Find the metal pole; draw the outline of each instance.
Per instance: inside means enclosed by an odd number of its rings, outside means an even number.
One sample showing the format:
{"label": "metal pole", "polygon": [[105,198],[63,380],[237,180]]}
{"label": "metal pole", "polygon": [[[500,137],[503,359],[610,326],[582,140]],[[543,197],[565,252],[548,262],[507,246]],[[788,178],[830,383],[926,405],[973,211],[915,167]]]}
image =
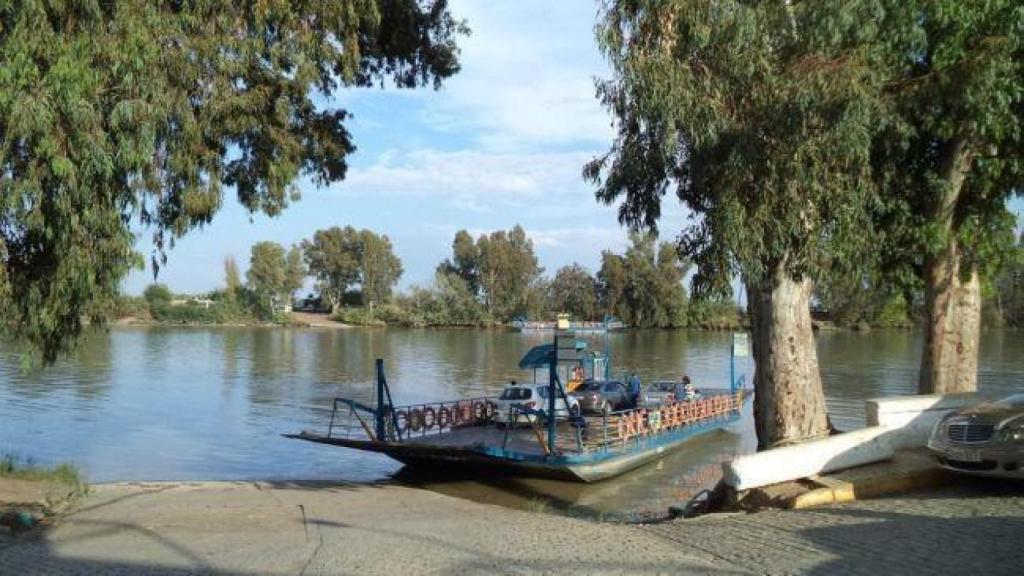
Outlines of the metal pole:
{"label": "metal pole", "polygon": [[384,420],[385,406],[384,391],[385,385],[383,359],[379,357],[376,361],[377,391],[377,410],[375,416],[375,425],[376,435],[378,439],[385,439],[385,433]]}
{"label": "metal pole", "polygon": [[554,345],[553,354],[549,366],[549,382],[548,389],[549,393],[548,404],[548,445],[550,450],[553,450],[555,445],[555,411],[556,389],[558,354],[558,334],[556,325],[556,331],[554,339]]}

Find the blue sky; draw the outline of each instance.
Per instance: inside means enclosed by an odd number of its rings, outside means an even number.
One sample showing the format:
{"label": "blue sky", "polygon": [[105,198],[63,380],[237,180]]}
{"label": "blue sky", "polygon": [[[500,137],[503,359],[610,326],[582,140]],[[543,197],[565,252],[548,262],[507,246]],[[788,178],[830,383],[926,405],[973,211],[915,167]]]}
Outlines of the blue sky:
{"label": "blue sky", "polygon": [[[300,182],[301,198],[276,218],[247,214],[229,194],[213,223],[178,240],[158,278],[178,292],[202,292],[221,286],[223,257],[233,254],[244,271],[252,243],[268,239],[290,246],[324,227],[351,225],[388,234],[406,269],[399,286],[430,284],[436,264],[448,255],[453,234],[463,227],[476,234],[521,224],[532,238],[541,263],[549,273],[575,260],[595,271],[603,248],[623,249],[627,236],[616,221],[615,208],[599,205],[580,175],[584,162],[609,148],[613,135],[609,117],[594,97],[594,77],[607,77],[607,68],[593,37],[597,3],[590,0],[493,2],[452,0],[452,12],[468,21],[474,33],[461,41],[463,69],[439,91],[355,90],[339,92],[327,105],[345,108],[355,115],[349,126],[358,149],[349,159],[350,169],[346,180],[324,189]],[[151,269],[132,273],[125,283],[126,292],[139,293],[152,279]],[[149,255],[149,233],[142,231],[137,249]],[[667,217],[682,215],[674,206]]]}
{"label": "blue sky", "polygon": [[[325,227],[351,225],[389,235],[406,269],[399,287],[430,284],[436,264],[448,255],[453,234],[462,227],[476,234],[521,224],[531,236],[542,265],[550,275],[560,266],[577,261],[595,272],[602,248],[623,249],[627,236],[617,222],[614,208],[597,204],[592,187],[579,176],[585,162],[608,149],[613,137],[610,118],[594,97],[594,78],[608,76],[608,69],[594,42],[597,2],[590,0],[557,1],[529,0],[503,1],[451,0],[452,12],[468,21],[474,33],[461,41],[463,70],[438,91],[361,89],[340,92],[325,105],[345,108],[355,116],[349,124],[358,149],[350,158],[348,178],[325,189],[300,181],[301,198],[276,218],[248,214],[229,196],[212,224],[177,241],[158,279],[180,292],[205,292],[223,285],[222,261],[231,254],[245,271],[252,243],[267,239],[289,246]],[[685,212],[675,201],[665,200],[660,228],[671,238],[682,226]],[[152,279],[152,270],[134,271],[123,283],[127,293],[139,294]],[[150,254],[149,232],[141,231],[138,250]],[[1019,213],[1021,201],[1011,205]]]}

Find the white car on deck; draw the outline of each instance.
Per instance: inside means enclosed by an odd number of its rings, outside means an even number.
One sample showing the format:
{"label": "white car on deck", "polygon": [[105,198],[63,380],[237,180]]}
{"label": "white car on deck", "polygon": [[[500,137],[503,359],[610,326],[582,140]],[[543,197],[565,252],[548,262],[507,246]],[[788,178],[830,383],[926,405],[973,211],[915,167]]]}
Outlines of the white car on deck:
{"label": "white car on deck", "polygon": [[986,402],[955,411],[941,419],[936,425],[928,443],[928,448],[941,466],[954,471],[979,475],[1024,479],[1024,393],[1018,393],[993,402]]}
{"label": "white car on deck", "polygon": [[[499,427],[503,427],[514,419],[518,409],[540,410],[547,411],[549,403],[549,389],[547,384],[509,384],[496,401],[496,408],[494,420]],[[563,419],[571,415],[579,415],[579,409],[578,400],[571,396],[567,396],[560,390],[556,400],[555,413],[556,419]],[[537,414],[519,412],[516,423],[528,423],[536,420]]]}

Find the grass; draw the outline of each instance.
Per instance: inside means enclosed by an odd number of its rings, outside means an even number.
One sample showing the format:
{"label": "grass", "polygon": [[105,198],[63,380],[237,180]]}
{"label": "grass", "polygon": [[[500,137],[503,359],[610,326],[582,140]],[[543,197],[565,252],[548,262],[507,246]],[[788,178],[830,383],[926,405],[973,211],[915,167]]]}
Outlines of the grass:
{"label": "grass", "polygon": [[8,453],[0,454],[0,478],[9,478],[32,481],[46,482],[60,485],[67,488],[69,493],[74,497],[83,495],[88,491],[88,486],[78,469],[71,464],[63,463],[50,467],[40,465],[30,458],[24,458]]}

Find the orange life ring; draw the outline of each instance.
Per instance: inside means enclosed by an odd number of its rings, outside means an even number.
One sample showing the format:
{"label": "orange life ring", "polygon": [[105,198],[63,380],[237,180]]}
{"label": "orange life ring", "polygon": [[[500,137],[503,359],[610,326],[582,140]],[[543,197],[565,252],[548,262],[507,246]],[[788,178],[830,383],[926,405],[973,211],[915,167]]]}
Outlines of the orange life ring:
{"label": "orange life ring", "polygon": [[483,420],[485,416],[486,411],[483,403],[478,401],[473,403],[472,409],[472,413],[474,420],[478,422]]}
{"label": "orange life ring", "polygon": [[622,417],[618,419],[617,425],[617,429],[620,439],[625,440],[629,438],[628,431],[627,421],[626,417]]}
{"label": "orange life ring", "polygon": [[439,409],[437,415],[437,420],[438,428],[442,429],[448,426],[452,421],[452,413],[450,409],[442,405]]}
{"label": "orange life ring", "polygon": [[488,421],[493,419],[496,413],[497,407],[496,403],[489,400],[485,400],[485,416]]}
{"label": "orange life ring", "polygon": [[409,429],[414,432],[420,431],[423,427],[424,419],[424,415],[422,410],[418,408],[412,410],[410,414],[409,425]]}
{"label": "orange life ring", "polygon": [[636,421],[635,414],[626,414],[622,416],[622,420],[626,423],[627,437],[631,437],[637,435],[637,426]]}
{"label": "orange life ring", "polygon": [[436,422],[437,418],[435,409],[431,406],[426,406],[423,410],[423,421],[425,430],[430,430]]}

